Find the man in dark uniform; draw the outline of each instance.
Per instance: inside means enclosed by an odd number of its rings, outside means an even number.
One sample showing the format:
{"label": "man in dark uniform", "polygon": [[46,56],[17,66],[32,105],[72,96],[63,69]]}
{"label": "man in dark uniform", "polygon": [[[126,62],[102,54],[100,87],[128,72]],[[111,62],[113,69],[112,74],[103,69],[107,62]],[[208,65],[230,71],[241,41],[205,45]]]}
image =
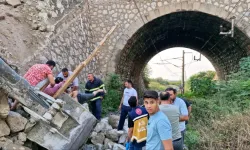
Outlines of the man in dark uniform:
{"label": "man in dark uniform", "polygon": [[[188,100],[184,98],[182,98],[186,105],[188,110],[188,116],[190,117],[192,108],[191,104],[192,106],[192,102],[191,102]],[[188,121],[185,121],[186,126],[188,123]]]}
{"label": "man in dark uniform", "polygon": [[[94,93],[92,92],[96,91],[100,89],[103,89],[105,91],[105,87],[103,81],[95,77],[92,73],[89,73],[88,76],[88,81],[85,86],[85,93]],[[102,104],[102,100],[105,92],[101,92],[101,93],[96,94],[95,97],[90,100],[91,106],[91,110],[93,115],[99,120],[101,119],[101,115],[102,107],[101,109]]]}

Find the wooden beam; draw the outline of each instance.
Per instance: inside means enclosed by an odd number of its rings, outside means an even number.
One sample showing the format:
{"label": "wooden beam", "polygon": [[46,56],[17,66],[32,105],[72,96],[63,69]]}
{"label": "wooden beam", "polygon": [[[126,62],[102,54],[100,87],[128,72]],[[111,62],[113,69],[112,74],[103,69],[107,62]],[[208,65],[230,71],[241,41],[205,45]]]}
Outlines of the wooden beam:
{"label": "wooden beam", "polygon": [[101,47],[110,36],[116,28],[118,26],[116,25],[111,28],[111,29],[99,44],[95,49],[88,57],[85,61],[81,62],[78,66],[74,71],[73,73],[66,81],[63,85],[56,93],[53,97],[56,98],[66,90],[66,89],[73,81],[84,67],[88,65],[93,58],[97,55]]}

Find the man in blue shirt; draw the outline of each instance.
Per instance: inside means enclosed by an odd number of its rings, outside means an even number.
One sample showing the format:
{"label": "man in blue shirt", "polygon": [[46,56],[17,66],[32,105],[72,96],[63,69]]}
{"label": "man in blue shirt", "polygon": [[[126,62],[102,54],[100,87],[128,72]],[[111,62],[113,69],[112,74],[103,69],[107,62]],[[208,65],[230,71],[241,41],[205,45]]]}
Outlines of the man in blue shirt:
{"label": "man in blue shirt", "polygon": [[179,126],[182,136],[183,142],[184,144],[184,136],[186,128],[185,123],[186,120],[187,122],[189,118],[188,113],[188,111],[185,103],[181,98],[177,97],[176,98],[177,93],[176,89],[172,88],[167,88],[166,91],[167,92],[170,94],[170,97],[172,101],[172,104],[178,107],[179,108],[180,116],[180,128]]}
{"label": "man in blue shirt", "polygon": [[150,117],[148,123],[147,129],[147,133],[146,150],[173,150],[172,137],[172,132],[171,125],[168,119],[164,113],[159,110],[159,106],[158,93],[155,91],[146,91],[144,94],[143,99],[144,97],[144,103],[145,107],[148,112]]}

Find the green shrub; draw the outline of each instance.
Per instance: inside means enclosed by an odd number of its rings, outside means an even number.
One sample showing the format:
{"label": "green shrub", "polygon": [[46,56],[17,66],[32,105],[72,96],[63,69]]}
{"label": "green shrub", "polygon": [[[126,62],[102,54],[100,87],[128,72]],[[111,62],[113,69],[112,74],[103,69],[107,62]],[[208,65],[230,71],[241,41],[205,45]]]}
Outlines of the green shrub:
{"label": "green shrub", "polygon": [[106,79],[105,84],[107,92],[104,98],[102,105],[102,114],[105,115],[110,112],[112,112],[117,111],[118,107],[119,106],[122,95],[122,91],[121,90],[122,86],[122,82],[119,75],[115,74],[109,74],[107,80]]}
{"label": "green shrub", "polygon": [[190,77],[188,83],[190,86],[191,93],[192,91],[194,95],[202,97],[209,95],[211,95],[215,93],[215,84],[213,80],[214,76],[215,76],[215,72],[213,71],[209,71],[205,72],[200,72]]}
{"label": "green shrub", "polygon": [[[193,129],[188,129],[187,134],[187,144],[190,149],[208,149],[212,146],[211,143],[215,143],[218,145],[227,145],[227,141],[223,140],[220,141],[220,139],[229,139],[231,138],[229,134],[226,134],[229,132],[227,128],[223,128],[223,126],[219,128],[214,127],[214,122],[223,122],[226,117],[232,116],[238,113],[241,113],[249,109],[250,105],[250,57],[242,58],[239,64],[239,69],[238,71],[227,76],[227,81],[221,81],[213,82],[211,76],[205,75],[205,73],[199,73],[198,75],[192,76],[191,83],[191,90],[194,95],[192,102],[192,111],[189,125]],[[199,138],[203,140],[198,140],[198,147],[195,146],[197,141],[196,138],[197,133],[194,133],[193,130],[198,131]],[[213,134],[207,134],[208,131],[212,131],[212,133],[224,133],[219,135],[220,137],[216,136]],[[180,95],[186,97],[193,94],[187,93],[187,95]],[[221,147],[217,147],[217,149],[224,149]]]}
{"label": "green shrub", "polygon": [[150,81],[149,85],[149,89],[159,91],[164,91],[166,88],[166,86],[159,83],[160,82]]}
{"label": "green shrub", "polygon": [[188,129],[185,134],[185,144],[189,146],[188,147],[190,150],[194,150],[199,143],[199,139],[200,137],[199,132],[191,129]]}

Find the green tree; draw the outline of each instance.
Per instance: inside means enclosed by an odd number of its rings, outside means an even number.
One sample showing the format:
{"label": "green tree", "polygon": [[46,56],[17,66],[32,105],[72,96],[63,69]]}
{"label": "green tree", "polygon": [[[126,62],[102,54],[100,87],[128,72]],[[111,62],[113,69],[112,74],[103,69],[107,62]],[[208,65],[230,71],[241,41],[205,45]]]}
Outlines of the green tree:
{"label": "green tree", "polygon": [[144,68],[143,73],[143,77],[142,75],[144,83],[146,88],[149,88],[150,79],[151,69],[149,65],[148,65]]}
{"label": "green tree", "polygon": [[213,80],[214,76],[215,76],[215,72],[213,71],[208,71],[204,72],[200,72],[190,77],[189,82],[191,93],[192,91],[194,95],[203,97],[214,93],[215,91],[215,84]]}
{"label": "green tree", "polygon": [[116,111],[120,103],[120,102],[122,95],[122,90],[121,90],[123,85],[119,75],[115,74],[109,74],[107,80],[105,82],[106,87],[107,91],[107,93],[106,93],[102,104],[103,110],[102,112],[104,116],[106,114],[109,112],[113,112]]}

